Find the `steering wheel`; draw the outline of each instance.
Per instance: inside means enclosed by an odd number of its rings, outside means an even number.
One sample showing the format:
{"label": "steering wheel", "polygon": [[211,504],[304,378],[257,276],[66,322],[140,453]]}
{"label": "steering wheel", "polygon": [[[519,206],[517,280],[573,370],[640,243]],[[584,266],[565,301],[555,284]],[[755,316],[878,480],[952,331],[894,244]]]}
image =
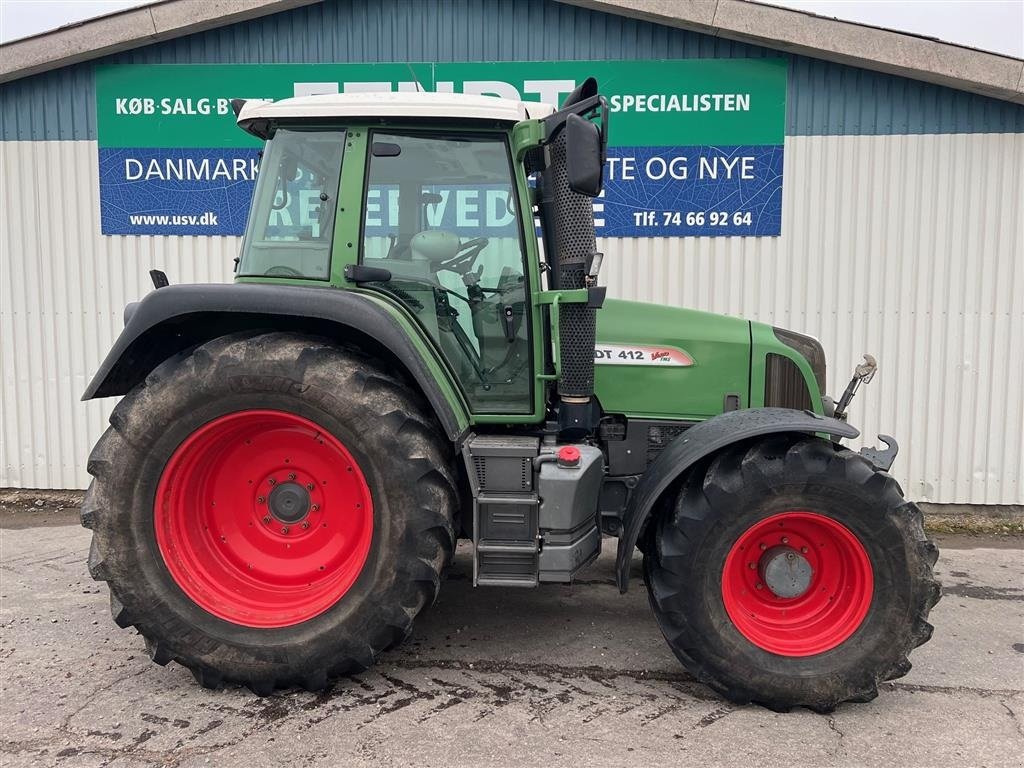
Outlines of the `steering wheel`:
{"label": "steering wheel", "polygon": [[434,271],[449,270],[463,275],[472,268],[473,264],[482,251],[489,243],[489,238],[481,237],[468,240],[460,244],[456,256],[436,264]]}
{"label": "steering wheel", "polygon": [[304,275],[299,271],[291,267],[283,265],[275,265],[266,270],[264,274],[265,276],[288,277],[304,277]]}

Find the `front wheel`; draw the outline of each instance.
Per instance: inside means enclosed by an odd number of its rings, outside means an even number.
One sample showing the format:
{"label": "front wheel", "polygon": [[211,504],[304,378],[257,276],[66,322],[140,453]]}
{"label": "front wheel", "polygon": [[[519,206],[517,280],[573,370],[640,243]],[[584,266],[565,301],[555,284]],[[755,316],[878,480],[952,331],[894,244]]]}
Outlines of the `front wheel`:
{"label": "front wheel", "polygon": [[938,550],[925,536],[917,506],[904,500],[896,481],[853,452],[820,439],[787,435],[771,437],[724,451],[687,477],[674,504],[652,522],[644,564],[651,603],[661,628],[675,654],[691,673],[737,703],[756,702],[780,711],[799,705],[826,712],[845,701],[868,701],[877,695],[877,683],[904,675],[910,668],[908,652],[929,639],[932,629],[926,619],[940,592],[932,573]]}

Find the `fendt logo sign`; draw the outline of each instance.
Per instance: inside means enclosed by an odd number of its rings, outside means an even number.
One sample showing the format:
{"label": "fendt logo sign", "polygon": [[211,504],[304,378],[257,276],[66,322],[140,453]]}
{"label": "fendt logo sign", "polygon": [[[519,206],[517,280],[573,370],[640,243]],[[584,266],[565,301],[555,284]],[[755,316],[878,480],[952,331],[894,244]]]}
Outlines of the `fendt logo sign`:
{"label": "fendt logo sign", "polygon": [[[280,98],[332,93],[428,91],[496,96],[557,104],[587,76],[596,76],[611,112],[605,191],[593,204],[598,237],[721,236],[771,236],[780,235],[787,67],[785,59],[688,60],[452,63],[448,64],[115,65],[97,67],[97,103],[102,233],[112,235],[240,235],[244,230],[259,160],[260,142],[237,128],[230,104],[231,98]],[[464,236],[502,226],[502,207],[480,190],[439,190],[448,204],[442,225]],[[387,231],[396,227],[385,189],[367,207],[367,227]]]}

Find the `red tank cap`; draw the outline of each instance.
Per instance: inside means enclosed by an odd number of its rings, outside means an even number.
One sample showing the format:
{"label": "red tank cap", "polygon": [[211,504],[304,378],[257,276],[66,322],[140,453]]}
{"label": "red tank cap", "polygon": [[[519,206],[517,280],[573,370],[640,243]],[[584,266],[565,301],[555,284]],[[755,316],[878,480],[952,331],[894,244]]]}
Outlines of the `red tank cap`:
{"label": "red tank cap", "polygon": [[578,448],[574,446],[563,446],[558,451],[557,462],[560,466],[571,467],[578,466],[580,462],[581,454]]}

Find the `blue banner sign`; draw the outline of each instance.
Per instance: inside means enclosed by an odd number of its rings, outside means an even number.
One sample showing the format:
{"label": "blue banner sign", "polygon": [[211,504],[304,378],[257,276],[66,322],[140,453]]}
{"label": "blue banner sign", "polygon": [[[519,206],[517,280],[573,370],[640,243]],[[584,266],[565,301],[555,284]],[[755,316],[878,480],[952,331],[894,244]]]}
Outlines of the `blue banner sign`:
{"label": "blue banner sign", "polygon": [[[778,236],[781,231],[784,127],[787,67],[784,59],[695,59],[668,61],[606,61],[451,63],[446,64],[108,65],[97,67],[97,112],[102,233],[110,235],[241,235],[244,231],[259,164],[259,141],[235,127],[229,99],[234,95],[272,98],[345,92],[435,90],[558,102],[586,76],[595,74],[609,102],[610,130],[604,194],[594,202],[595,231],[602,237],[719,236]],[[510,235],[514,219],[507,206],[507,190],[466,187],[436,190],[442,199],[425,210],[431,225],[465,237]],[[388,190],[370,190],[365,225],[369,236],[387,236],[395,231],[397,214]],[[299,189],[275,226],[309,228],[320,204]]]}

